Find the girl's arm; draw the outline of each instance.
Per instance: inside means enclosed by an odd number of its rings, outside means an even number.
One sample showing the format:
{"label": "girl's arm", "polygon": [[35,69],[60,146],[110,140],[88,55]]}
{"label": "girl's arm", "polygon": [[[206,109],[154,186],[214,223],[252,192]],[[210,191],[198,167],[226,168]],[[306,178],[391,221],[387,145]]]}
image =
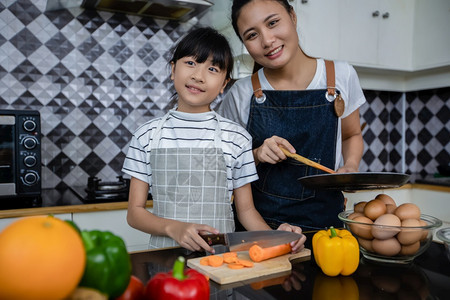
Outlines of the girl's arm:
{"label": "girl's arm", "polygon": [[363,154],[363,150],[364,146],[363,141],[360,124],[359,108],[352,113],[348,116],[342,120],[342,152],[344,163],[342,167],[338,169],[337,173],[357,172],[359,167],[360,162]]}
{"label": "girl's arm", "polygon": [[[264,220],[256,209],[254,205],[250,183],[249,183],[239,188],[234,189],[234,199],[236,210],[237,215],[240,222],[246,229],[250,231],[259,230],[271,230],[271,229]],[[293,252],[297,252],[303,249],[306,238],[303,234],[300,239],[291,243],[292,249]],[[285,223],[279,226],[278,230],[282,230],[299,233],[303,233],[300,227],[290,225]]]}
{"label": "girl's arm", "polygon": [[130,183],[130,190],[128,204],[127,221],[130,226],[134,228],[150,234],[161,236],[167,236],[175,240],[181,246],[192,251],[199,251],[203,249],[209,252],[214,252],[213,248],[208,245],[199,235],[199,233],[219,233],[216,229],[208,225],[200,224],[187,223],[175,220],[158,217],[150,212],[146,208],[146,204],[149,186],[147,182],[142,181],[136,178],[132,177]]}

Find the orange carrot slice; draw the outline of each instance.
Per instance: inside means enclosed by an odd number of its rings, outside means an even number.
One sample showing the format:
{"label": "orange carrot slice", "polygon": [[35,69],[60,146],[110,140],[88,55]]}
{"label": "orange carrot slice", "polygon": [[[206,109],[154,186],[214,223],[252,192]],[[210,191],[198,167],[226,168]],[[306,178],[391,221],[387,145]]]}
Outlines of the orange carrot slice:
{"label": "orange carrot slice", "polygon": [[228,267],[231,269],[240,269],[244,268],[244,265],[237,263],[232,263],[228,264]]}
{"label": "orange carrot slice", "polygon": [[233,252],[225,252],[227,253],[223,253],[223,258],[225,263],[234,263],[238,260],[237,255],[237,253]]}
{"label": "orange carrot slice", "polygon": [[209,266],[209,259],[208,257],[204,257],[200,259],[200,265]]}
{"label": "orange carrot slice", "polygon": [[252,261],[243,259],[238,259],[237,263],[241,264],[245,267],[250,268],[254,266],[254,263]]}
{"label": "orange carrot slice", "polygon": [[224,260],[222,256],[215,255],[212,255],[208,256],[208,261],[210,266],[214,267],[218,267],[222,265]]}
{"label": "orange carrot slice", "polygon": [[263,248],[257,245],[253,245],[249,250],[249,255],[251,259],[255,262],[259,262],[265,260],[275,257],[283,255],[288,253],[291,252],[291,247],[289,243],[285,244],[284,244],[271,247],[267,248]]}

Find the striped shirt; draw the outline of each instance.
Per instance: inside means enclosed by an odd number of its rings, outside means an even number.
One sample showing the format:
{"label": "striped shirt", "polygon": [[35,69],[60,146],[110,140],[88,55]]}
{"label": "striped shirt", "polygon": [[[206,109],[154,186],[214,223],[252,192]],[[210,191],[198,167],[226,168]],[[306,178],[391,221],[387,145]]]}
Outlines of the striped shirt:
{"label": "striped shirt", "polygon": [[[258,179],[252,151],[252,142],[250,134],[241,126],[234,122],[222,117],[211,111],[210,112],[193,114],[172,110],[170,115],[162,127],[161,136],[158,148],[197,148],[214,147],[214,136],[217,125],[216,115],[219,119],[221,134],[221,144],[227,169],[227,183],[229,196],[230,200],[233,190]],[[150,163],[150,157],[152,141],[158,122],[162,118],[156,118],[142,125],[134,132],[123,167],[122,171],[127,174],[148,183],[151,191],[152,183],[152,169]]]}

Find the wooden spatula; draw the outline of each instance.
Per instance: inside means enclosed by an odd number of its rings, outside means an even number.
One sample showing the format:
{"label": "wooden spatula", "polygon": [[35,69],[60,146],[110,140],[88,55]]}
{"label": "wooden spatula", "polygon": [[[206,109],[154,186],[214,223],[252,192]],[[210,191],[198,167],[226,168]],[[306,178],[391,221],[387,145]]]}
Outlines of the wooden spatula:
{"label": "wooden spatula", "polygon": [[286,156],[292,158],[309,166],[319,169],[328,173],[332,174],[336,173],[334,170],[330,169],[327,167],[315,162],[308,159],[300,155],[293,153],[289,152],[288,150],[281,146],[280,147],[280,148]]}

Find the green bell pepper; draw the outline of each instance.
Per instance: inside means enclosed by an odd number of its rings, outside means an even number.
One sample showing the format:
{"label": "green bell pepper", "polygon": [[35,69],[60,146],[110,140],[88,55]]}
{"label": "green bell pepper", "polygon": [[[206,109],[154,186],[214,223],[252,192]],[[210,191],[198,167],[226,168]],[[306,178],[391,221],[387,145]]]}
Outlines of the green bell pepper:
{"label": "green bell pepper", "polygon": [[82,230],[81,235],[87,255],[86,267],[81,281],[79,285],[96,289],[110,297],[118,297],[125,291],[129,283],[131,276],[131,261],[124,242],[120,237],[115,235],[112,232],[95,230],[90,231]]}

